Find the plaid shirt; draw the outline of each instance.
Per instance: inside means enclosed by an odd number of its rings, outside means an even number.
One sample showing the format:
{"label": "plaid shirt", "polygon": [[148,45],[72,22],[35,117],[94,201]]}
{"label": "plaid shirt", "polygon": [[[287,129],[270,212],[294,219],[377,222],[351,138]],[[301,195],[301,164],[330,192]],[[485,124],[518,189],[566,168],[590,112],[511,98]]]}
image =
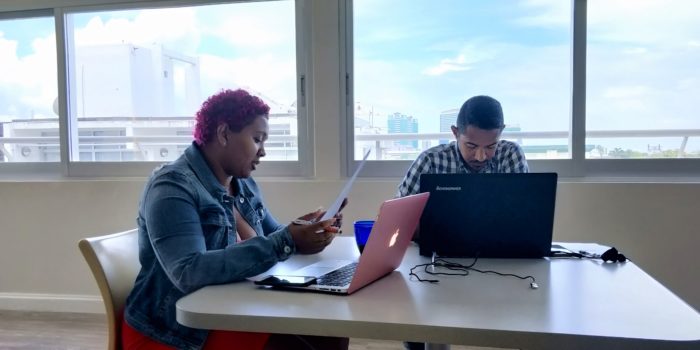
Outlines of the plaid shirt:
{"label": "plaid shirt", "polygon": [[[420,175],[425,173],[442,174],[476,173],[466,166],[466,162],[462,158],[455,140],[453,142],[436,146],[422,152],[409,168],[403,180],[399,186],[395,197],[403,197],[409,195],[419,193]],[[528,165],[523,151],[517,143],[505,140],[500,140],[497,145],[496,151],[494,157],[477,173],[525,173],[529,171]]]}

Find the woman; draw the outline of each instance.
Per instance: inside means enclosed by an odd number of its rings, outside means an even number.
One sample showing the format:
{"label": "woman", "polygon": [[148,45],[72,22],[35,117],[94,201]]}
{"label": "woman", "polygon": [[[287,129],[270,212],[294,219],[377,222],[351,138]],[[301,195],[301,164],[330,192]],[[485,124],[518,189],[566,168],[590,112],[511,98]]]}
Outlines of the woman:
{"label": "woman", "polygon": [[[209,98],[197,113],[193,144],[176,161],[156,169],[146,184],[139,206],[138,219],[141,270],[126,303],[122,333],[123,349],[248,349],[307,348],[332,348],[347,349],[347,338],[308,337],[239,332],[210,331],[188,328],[177,323],[175,316],[175,302],[183,296],[207,285],[234,282],[259,274],[295,253],[309,254],[320,252],[331,242],[338,228],[333,226],[336,218],[307,225],[280,225],[264,206],[259,188],[250,176],[265,155],[264,144],[268,136],[268,106],[260,99],[241,89],[233,91],[225,90]],[[322,213],[318,210],[299,218],[306,220],[318,219]]]}

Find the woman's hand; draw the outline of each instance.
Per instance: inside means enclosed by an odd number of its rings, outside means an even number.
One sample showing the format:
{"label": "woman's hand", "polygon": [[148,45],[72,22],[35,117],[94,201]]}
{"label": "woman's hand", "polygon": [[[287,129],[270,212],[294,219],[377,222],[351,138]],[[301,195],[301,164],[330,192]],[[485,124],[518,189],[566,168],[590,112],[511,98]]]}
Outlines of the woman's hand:
{"label": "woman's hand", "polygon": [[[296,221],[288,226],[289,231],[295,243],[298,252],[302,254],[313,254],[322,251],[325,247],[331,243],[335,235],[340,230],[333,225],[337,220],[333,218],[324,221],[314,222],[324,213],[319,210],[302,216]],[[312,222],[308,224],[299,224],[304,221]]]}
{"label": "woman's hand", "polygon": [[[343,215],[342,212],[343,208],[347,205],[349,199],[345,198],[341,204],[340,207],[334,217],[335,221],[331,226],[336,227],[340,229],[342,226]],[[320,211],[319,217],[323,217],[326,213],[326,211],[322,211],[321,213]],[[341,229],[337,232],[342,233]],[[317,220],[318,218],[315,219]]]}
{"label": "woman's hand", "polygon": [[[338,228],[339,229],[342,227],[343,214],[342,213],[343,208],[347,205],[349,199],[345,198],[342,203],[338,211],[334,217],[336,220],[333,224],[333,226]],[[340,231],[338,232],[343,232],[339,230]]]}

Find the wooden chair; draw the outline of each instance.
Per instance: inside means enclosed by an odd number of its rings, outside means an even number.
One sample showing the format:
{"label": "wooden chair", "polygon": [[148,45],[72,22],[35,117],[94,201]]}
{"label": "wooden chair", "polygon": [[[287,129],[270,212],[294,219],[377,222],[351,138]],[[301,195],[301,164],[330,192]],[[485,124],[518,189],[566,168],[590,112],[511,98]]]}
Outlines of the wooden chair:
{"label": "wooden chair", "polygon": [[138,231],[135,229],[118,233],[96,237],[81,239],[78,245],[97,282],[106,310],[109,337],[108,350],[121,350],[121,319],[126,298],[133,287],[136,277],[140,269],[138,237]]}

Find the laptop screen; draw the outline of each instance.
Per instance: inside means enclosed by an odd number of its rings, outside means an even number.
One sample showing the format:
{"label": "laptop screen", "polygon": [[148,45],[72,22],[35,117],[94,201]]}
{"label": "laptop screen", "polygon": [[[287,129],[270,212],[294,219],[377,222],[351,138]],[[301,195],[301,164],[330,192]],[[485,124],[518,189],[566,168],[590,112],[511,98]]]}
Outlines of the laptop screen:
{"label": "laptop screen", "polygon": [[422,174],[420,180],[420,191],[431,194],[420,221],[419,241],[421,255],[430,256],[434,254],[445,257],[524,258],[538,258],[549,255],[551,247],[557,180],[557,173],[525,173],[523,174]]}

